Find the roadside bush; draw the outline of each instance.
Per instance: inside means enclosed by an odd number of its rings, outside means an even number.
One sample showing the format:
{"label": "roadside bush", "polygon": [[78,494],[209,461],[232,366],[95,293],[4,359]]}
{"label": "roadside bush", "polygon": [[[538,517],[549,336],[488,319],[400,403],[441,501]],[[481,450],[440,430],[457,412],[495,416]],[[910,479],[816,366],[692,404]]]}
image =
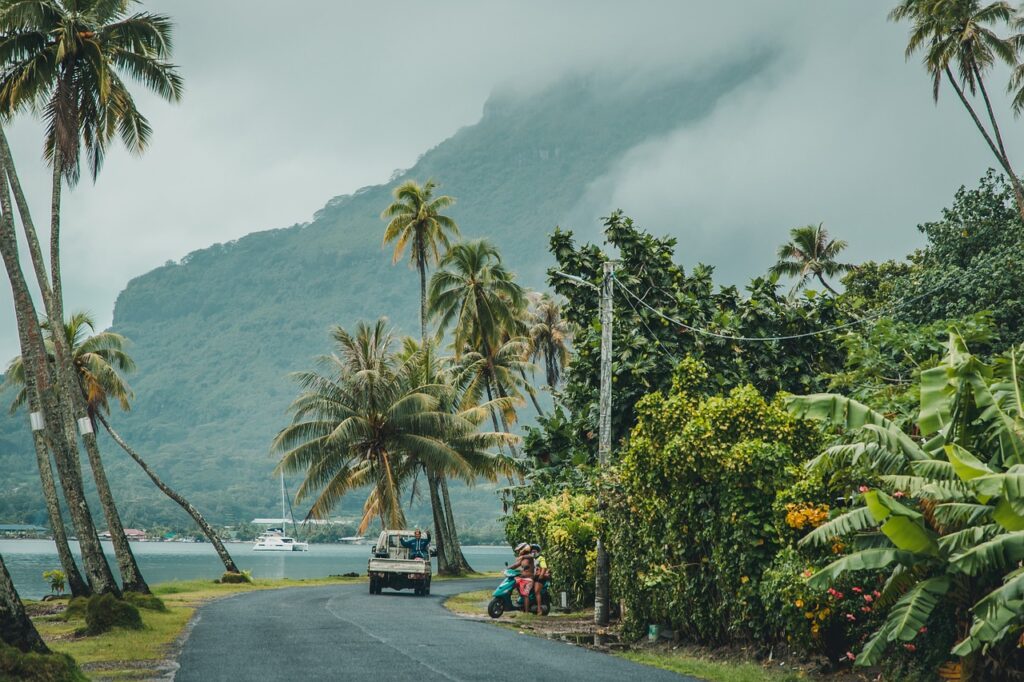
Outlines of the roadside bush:
{"label": "roadside bush", "polygon": [[85,597],[74,597],[69,601],[67,606],[62,615],[65,621],[72,620],[80,620],[85,618],[89,600]]}
{"label": "roadside bush", "polygon": [[514,545],[521,541],[540,543],[552,574],[552,589],[556,592],[565,590],[574,604],[592,603],[594,595],[595,548],[598,519],[594,497],[587,495],[566,492],[518,506],[506,519],[506,535],[510,544]]}
{"label": "roadside bush", "polygon": [[54,653],[49,654],[25,653],[0,641],[0,680],[31,680],[35,682],[86,682],[87,678],[78,668],[73,659],[69,655]]}
{"label": "roadside bush", "polygon": [[90,635],[97,635],[106,632],[115,627],[122,627],[128,629],[142,629],[143,625],[138,608],[126,601],[117,598],[110,594],[94,595],[89,598],[86,613],[86,633]]}
{"label": "roadside bush", "polygon": [[162,600],[156,596],[151,594],[143,594],[135,592],[125,592],[123,595],[124,600],[138,608],[162,612],[166,612],[168,609]]}
{"label": "roadside bush", "polygon": [[251,572],[247,571],[242,571],[241,573],[229,572],[224,572],[218,582],[222,583],[231,584],[251,583],[252,581]]}
{"label": "roadside bush", "polygon": [[652,393],[638,403],[638,421],[622,457],[617,488],[611,495],[607,515],[612,555],[613,590],[626,602],[625,632],[638,637],[649,623],[667,624],[679,634],[697,643],[713,645],[764,641],[766,616],[759,587],[764,573],[783,544],[778,531],[774,507],[777,491],[792,484],[796,465],[818,451],[818,430],[790,415],[778,401],[768,402],[751,386],[739,387],[726,396],[699,398],[688,391],[695,369],[678,373],[669,394]]}

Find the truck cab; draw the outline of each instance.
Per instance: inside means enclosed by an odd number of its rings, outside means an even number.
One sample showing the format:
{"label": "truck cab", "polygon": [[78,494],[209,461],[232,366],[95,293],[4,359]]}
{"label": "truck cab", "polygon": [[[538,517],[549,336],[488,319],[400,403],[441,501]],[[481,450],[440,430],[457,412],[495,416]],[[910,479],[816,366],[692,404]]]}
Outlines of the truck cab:
{"label": "truck cab", "polygon": [[383,588],[399,590],[406,589],[413,589],[416,595],[422,596],[430,594],[431,570],[431,563],[429,559],[409,558],[410,549],[402,546],[401,541],[414,538],[414,530],[397,530],[391,529],[382,531],[376,543],[371,549],[371,555],[368,562],[369,590],[370,594],[380,594]]}

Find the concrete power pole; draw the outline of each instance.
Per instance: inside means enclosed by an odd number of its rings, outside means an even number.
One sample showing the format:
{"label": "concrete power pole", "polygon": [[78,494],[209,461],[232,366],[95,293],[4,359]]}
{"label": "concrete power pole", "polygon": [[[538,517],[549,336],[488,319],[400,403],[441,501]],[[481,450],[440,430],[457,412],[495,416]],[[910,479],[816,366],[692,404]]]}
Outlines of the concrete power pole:
{"label": "concrete power pole", "polygon": [[[613,280],[614,262],[606,261],[603,265],[603,277],[600,302],[601,348],[599,410],[599,438],[598,461],[602,469],[607,466],[611,451],[612,345],[613,303]],[[602,537],[598,534],[596,552],[594,620],[597,626],[606,626],[609,621],[609,561]],[[602,504],[599,498],[599,509]]]}

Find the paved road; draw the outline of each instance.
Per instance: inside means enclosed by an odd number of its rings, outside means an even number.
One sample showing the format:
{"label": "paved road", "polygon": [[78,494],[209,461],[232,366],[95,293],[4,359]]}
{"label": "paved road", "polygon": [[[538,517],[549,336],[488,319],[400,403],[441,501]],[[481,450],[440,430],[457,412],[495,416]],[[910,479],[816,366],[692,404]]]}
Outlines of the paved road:
{"label": "paved road", "polygon": [[365,584],[252,592],[211,603],[199,609],[197,622],[181,653],[175,682],[342,680],[449,682],[476,680],[522,682],[585,680],[589,682],[643,680],[674,682],[697,681],[565,643],[547,640],[455,616],[441,606],[446,595],[489,587],[493,581],[435,582],[430,597],[386,591],[381,595],[369,596]]}

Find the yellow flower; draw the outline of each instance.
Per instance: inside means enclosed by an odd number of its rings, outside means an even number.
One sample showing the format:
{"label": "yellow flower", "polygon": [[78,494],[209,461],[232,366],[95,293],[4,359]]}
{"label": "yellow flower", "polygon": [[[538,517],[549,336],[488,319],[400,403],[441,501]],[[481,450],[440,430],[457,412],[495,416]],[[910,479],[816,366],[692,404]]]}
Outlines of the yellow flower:
{"label": "yellow flower", "polygon": [[794,603],[794,605],[798,608],[803,608],[805,602],[801,599],[797,599]]}
{"label": "yellow flower", "polygon": [[749,577],[747,576],[742,576],[741,579],[741,583],[744,584],[748,583],[749,581]]}

